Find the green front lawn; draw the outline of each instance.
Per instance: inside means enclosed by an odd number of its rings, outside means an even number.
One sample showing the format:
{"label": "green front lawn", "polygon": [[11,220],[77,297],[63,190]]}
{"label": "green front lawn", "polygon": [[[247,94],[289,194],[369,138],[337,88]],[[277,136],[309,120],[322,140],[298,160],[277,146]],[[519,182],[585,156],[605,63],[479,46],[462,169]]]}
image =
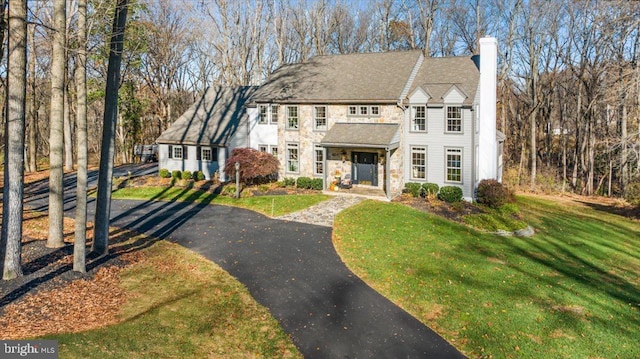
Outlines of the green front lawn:
{"label": "green front lawn", "polygon": [[504,237],[487,234],[399,204],[366,201],[339,214],[334,225],[334,240],[338,251],[348,266],[374,288],[407,310],[471,357],[520,358],[640,358],[638,339],[640,320],[640,223],[582,205],[554,202],[533,197],[522,197],[517,201],[524,220],[537,230],[533,238]]}
{"label": "green front lawn", "polygon": [[300,353],[267,309],[256,303],[245,287],[216,265],[178,245],[160,240],[147,250],[146,260],[126,269],[121,275],[121,284],[127,292],[128,301],[120,314],[122,322],[103,328],[84,332],[48,336],[45,338],[59,340],[61,358],[268,358],[301,358]]}
{"label": "green front lawn", "polygon": [[330,196],[319,194],[289,195],[272,195],[244,197],[237,199],[227,196],[215,194],[211,192],[177,187],[169,187],[153,186],[151,187],[127,187],[117,190],[112,193],[112,198],[117,199],[133,199],[167,201],[180,201],[216,204],[234,206],[249,209],[270,216],[275,217],[301,210],[330,198]]}

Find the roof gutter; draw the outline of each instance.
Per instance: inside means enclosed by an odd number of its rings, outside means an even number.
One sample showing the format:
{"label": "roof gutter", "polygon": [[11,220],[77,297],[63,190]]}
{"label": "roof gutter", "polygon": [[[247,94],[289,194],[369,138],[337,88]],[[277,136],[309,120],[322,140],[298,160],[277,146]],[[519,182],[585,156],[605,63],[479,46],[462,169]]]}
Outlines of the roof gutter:
{"label": "roof gutter", "polygon": [[417,60],[412,70],[405,86],[397,101],[397,106],[401,108],[403,111],[406,110],[406,106],[404,104],[404,100],[408,95],[409,90],[410,90],[419,70],[424,62],[424,56],[422,52],[420,52]]}

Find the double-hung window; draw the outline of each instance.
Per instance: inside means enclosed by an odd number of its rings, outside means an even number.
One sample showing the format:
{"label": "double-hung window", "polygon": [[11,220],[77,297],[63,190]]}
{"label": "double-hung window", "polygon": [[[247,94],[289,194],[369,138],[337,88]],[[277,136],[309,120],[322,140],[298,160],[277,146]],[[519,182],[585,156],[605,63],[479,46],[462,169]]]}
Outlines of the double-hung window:
{"label": "double-hung window", "polygon": [[411,147],[411,179],[424,180],[426,179],[426,147]]}
{"label": "double-hung window", "polygon": [[278,113],[279,105],[277,104],[271,104],[270,107],[271,113],[270,120],[272,124],[276,124],[278,121]]}
{"label": "double-hung window", "polygon": [[426,106],[412,106],[412,125],[411,130],[413,131],[426,132]]}
{"label": "double-hung window", "polygon": [[201,160],[204,161],[212,161],[213,159],[213,152],[211,148],[209,147],[201,147],[200,154]]}
{"label": "double-hung window", "polygon": [[462,131],[462,107],[458,106],[446,106],[446,132],[461,133]]}
{"label": "double-hung window", "polygon": [[183,147],[181,146],[177,146],[173,145],[175,146],[170,146],[169,152],[170,151],[171,158],[176,159],[182,159],[183,157]]}
{"label": "double-hung window", "polygon": [[289,129],[293,129],[297,130],[299,125],[298,108],[297,106],[287,106],[286,109],[286,113],[287,119],[286,128]]}
{"label": "double-hung window", "polygon": [[462,183],[462,149],[458,148],[446,148],[446,181],[449,182]]}
{"label": "double-hung window", "polygon": [[323,148],[319,146],[315,146],[314,149],[314,175],[322,175],[324,172],[324,150]]}
{"label": "double-hung window", "polygon": [[268,145],[258,145],[258,150],[261,152],[268,152]]}
{"label": "double-hung window", "polygon": [[314,128],[315,130],[324,131],[327,129],[327,107],[325,106],[315,106],[314,109]]}
{"label": "double-hung window", "polygon": [[268,105],[259,105],[259,116],[258,123],[261,124],[266,124],[268,123],[269,107]]}
{"label": "double-hung window", "polygon": [[287,166],[286,171],[290,173],[299,173],[299,145],[296,143],[287,143],[286,164]]}

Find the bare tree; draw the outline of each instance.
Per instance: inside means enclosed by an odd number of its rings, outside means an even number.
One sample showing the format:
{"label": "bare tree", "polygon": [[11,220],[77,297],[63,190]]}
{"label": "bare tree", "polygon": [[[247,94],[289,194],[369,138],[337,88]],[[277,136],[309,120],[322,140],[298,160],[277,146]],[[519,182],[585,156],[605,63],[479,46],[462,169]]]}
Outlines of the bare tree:
{"label": "bare tree", "polygon": [[110,44],[109,61],[107,73],[107,80],[105,94],[105,105],[102,140],[98,182],[98,186],[94,230],[94,238],[91,251],[100,255],[106,255],[108,251],[109,227],[113,166],[115,147],[115,135],[118,113],[118,90],[120,82],[120,72],[128,7],[128,0],[118,0],[114,17]]}
{"label": "bare tree", "polygon": [[7,119],[5,123],[5,156],[4,179],[2,227],[3,268],[3,279],[8,280],[22,275],[21,262],[22,219],[23,205],[24,165],[25,120],[26,100],[26,87],[27,7],[26,0],[11,0],[9,4],[8,84],[7,95]]}
{"label": "bare tree", "polygon": [[66,61],[65,56],[66,32],[66,0],[54,0],[54,26],[51,68],[51,90],[50,133],[50,167],[49,190],[49,234],[46,246],[52,248],[64,246],[63,235],[63,178],[64,144],[64,102]]}
{"label": "bare tree", "polygon": [[87,218],[87,165],[88,161],[87,126],[87,99],[86,68],[87,24],[86,20],[87,12],[87,0],[79,0],[78,5],[78,29],[77,33],[78,41],[78,49],[76,57],[75,80],[76,78],[77,106],[77,183],[75,225],[74,258],[73,270],[84,273],[86,270],[86,240]]}

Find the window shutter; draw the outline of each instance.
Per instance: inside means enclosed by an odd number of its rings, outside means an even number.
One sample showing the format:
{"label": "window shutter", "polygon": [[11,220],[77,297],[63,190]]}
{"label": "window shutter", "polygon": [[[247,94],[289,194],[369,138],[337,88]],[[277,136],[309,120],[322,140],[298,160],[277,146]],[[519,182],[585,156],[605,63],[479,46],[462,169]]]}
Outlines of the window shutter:
{"label": "window shutter", "polygon": [[218,148],[216,147],[212,147],[211,150],[211,161],[217,162],[218,160]]}
{"label": "window shutter", "polygon": [[183,159],[186,160],[188,159],[188,146],[183,146]]}
{"label": "window shutter", "polygon": [[173,157],[173,147],[174,146],[170,145],[168,147],[168,158],[172,159]]}
{"label": "window shutter", "polygon": [[202,149],[199,145],[196,149],[196,158],[198,161],[201,160],[201,149]]}

